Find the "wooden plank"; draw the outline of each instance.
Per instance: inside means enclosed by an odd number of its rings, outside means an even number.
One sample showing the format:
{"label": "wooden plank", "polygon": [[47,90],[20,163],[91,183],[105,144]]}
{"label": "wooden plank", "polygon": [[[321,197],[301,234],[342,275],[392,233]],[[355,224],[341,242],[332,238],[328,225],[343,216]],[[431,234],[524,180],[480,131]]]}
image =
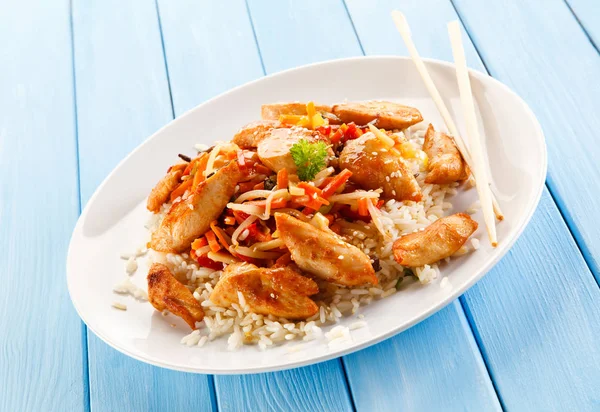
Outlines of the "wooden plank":
{"label": "wooden plank", "polygon": [[600,2],[593,0],[565,0],[570,7],[573,13],[586,33],[590,38],[597,50],[600,48]]}
{"label": "wooden plank", "polygon": [[[158,18],[154,2],[143,1],[123,2],[114,0],[103,2],[75,1],[73,5],[73,20],[80,166],[81,186],[81,199],[84,204],[100,182],[125,155],[145,138],[173,118],[161,41]],[[213,409],[213,395],[212,381],[209,376],[186,374],[153,367],[134,360],[117,352],[89,332],[89,366],[91,409],[97,411],[164,410]]]}
{"label": "wooden plank", "polygon": [[307,0],[299,2],[288,1],[263,1],[249,0],[249,6],[266,72],[272,73],[310,63],[339,58],[362,55],[362,52],[345,9],[343,3],[338,1],[329,1]]}
{"label": "wooden plank", "polygon": [[[598,289],[547,191],[545,191],[539,209],[522,237],[498,266],[462,298],[466,310],[504,406],[510,409],[533,410],[570,410],[593,410],[594,393],[591,388],[598,383],[598,348],[589,338],[598,334]],[[451,60],[451,50],[447,39],[446,22],[455,19],[456,15],[450,3],[440,0],[427,0],[418,4],[407,2],[401,6],[411,24],[414,40],[424,56]],[[348,7],[366,52],[388,50],[406,54],[398,35],[394,33],[392,23],[375,25],[388,19],[388,11],[399,6],[393,1],[381,1],[367,9],[363,2],[349,1]],[[465,42],[468,61],[471,66],[480,70],[485,69],[472,46]],[[390,391],[390,387],[384,385],[379,396]],[[572,375],[578,375],[574,385]],[[538,73],[530,70],[521,73]],[[569,316],[561,315],[565,310]],[[490,16],[486,21],[495,20]],[[582,380],[588,381],[580,386]],[[495,13],[504,13],[498,9]]]}
{"label": "wooden plank", "polygon": [[435,315],[395,337],[344,358],[348,376],[357,410],[402,411],[466,410],[481,411],[502,410],[472,334],[459,302],[455,301],[451,305]]}
{"label": "wooden plank", "polygon": [[177,2],[158,0],[159,12],[166,46],[165,50],[175,114],[179,115],[208,99],[234,87],[255,79],[264,75],[246,7],[243,1],[225,2],[182,0]]}
{"label": "wooden plank", "polygon": [[219,411],[312,411],[316,412],[329,411],[351,411],[352,407],[342,369],[337,360],[306,367],[274,373],[217,377],[215,384],[219,401]]}
{"label": "wooden plank", "polygon": [[0,237],[0,271],[4,285],[0,295],[0,411],[48,410],[81,410],[87,408],[87,368],[85,347],[82,343],[81,323],[69,301],[65,280],[65,259],[70,234],[78,215],[77,167],[69,4],[65,1],[51,3],[31,0],[5,3],[0,14],[0,53],[3,63],[0,69]]}
{"label": "wooden plank", "polygon": [[[160,1],[159,6],[172,91],[177,116],[194,105],[234,86],[262,75],[260,56],[255,44],[253,32],[244,1],[240,0],[226,5],[215,2],[182,2]],[[309,367],[287,371],[254,375],[215,376],[215,387],[219,410],[231,411],[236,410],[351,410],[351,402],[340,362],[336,360]],[[185,52],[196,48],[204,50],[211,56]],[[215,50],[226,49],[227,53],[216,53]],[[176,57],[186,54],[185,62]],[[226,27],[220,23],[226,20],[230,23]],[[173,62],[170,56],[176,56]],[[237,27],[234,32],[230,27]]]}
{"label": "wooden plank", "polygon": [[596,194],[600,188],[600,171],[597,160],[600,156],[600,148],[595,137],[600,126],[600,119],[592,108],[600,105],[600,84],[597,80],[597,74],[600,70],[600,57],[563,0],[541,0],[524,2],[517,0],[483,2],[458,0],[455,4],[486,64],[492,74],[509,85],[529,103],[544,128],[548,145],[548,186],[596,279],[600,283],[600,224],[600,198]]}

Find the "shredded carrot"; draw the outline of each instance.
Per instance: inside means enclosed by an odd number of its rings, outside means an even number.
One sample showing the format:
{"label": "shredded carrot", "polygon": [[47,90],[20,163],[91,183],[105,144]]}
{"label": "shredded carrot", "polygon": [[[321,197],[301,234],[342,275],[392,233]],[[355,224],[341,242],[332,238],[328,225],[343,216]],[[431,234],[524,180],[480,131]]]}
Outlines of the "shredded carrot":
{"label": "shredded carrot", "polygon": [[203,154],[195,158],[188,163],[183,173],[184,177],[186,175],[189,175],[195,165],[198,161],[205,153],[203,153]]}
{"label": "shredded carrot", "polygon": [[264,190],[265,186],[264,188],[264,182],[265,181],[261,182],[253,186],[253,190]]}
{"label": "shredded carrot", "polygon": [[358,214],[361,216],[367,216],[369,215],[368,206],[369,199],[363,197],[358,199]]}
{"label": "shredded carrot", "polygon": [[193,180],[192,188],[197,188],[200,183],[205,180],[204,172],[206,168],[208,160],[209,155],[207,153],[203,153],[199,159],[198,159],[196,168]]}
{"label": "shredded carrot", "polygon": [[254,168],[258,173],[263,174],[268,176],[269,175],[272,173],[270,169],[263,165],[259,164],[255,164],[254,167]]}
{"label": "shredded carrot", "polygon": [[186,191],[186,190],[192,186],[193,179],[190,178],[181,183],[171,194],[170,197],[170,201],[172,202],[179,197],[183,195]]}
{"label": "shredded carrot", "polygon": [[212,230],[216,236],[221,245],[226,249],[228,249],[230,245],[223,233],[222,229],[217,226],[217,221],[212,221],[214,222],[211,222],[210,226]]}
{"label": "shredded carrot", "polygon": [[252,181],[247,181],[249,182],[242,182],[238,184],[239,188],[239,194],[241,194],[249,191],[253,189],[256,183]]}
{"label": "shredded carrot", "polygon": [[191,246],[192,250],[196,250],[200,248],[201,247],[206,246],[208,243],[207,238],[203,236],[204,237],[198,238],[193,241]]}
{"label": "shredded carrot", "polygon": [[384,205],[385,201],[382,199],[381,199],[377,201],[376,206],[379,210]]}
{"label": "shredded carrot", "polygon": [[215,233],[212,231],[208,231],[205,235],[212,252],[217,252],[222,248],[218,241],[217,241]]}
{"label": "shredded carrot", "polygon": [[224,223],[227,225],[234,225],[236,222],[235,217],[231,216],[226,216],[224,219]]}
{"label": "shredded carrot", "polygon": [[298,184],[298,187],[304,189],[306,194],[313,197],[314,197],[315,194],[317,197],[323,197],[323,193],[322,190],[308,183],[303,181]]}
{"label": "shredded carrot", "polygon": [[283,167],[277,174],[277,188],[279,189],[283,189],[288,188],[289,182],[287,169]]}
{"label": "shredded carrot", "polygon": [[305,195],[294,198],[294,203],[300,206],[304,206],[313,210],[317,210],[323,205],[329,205],[329,202],[323,198],[318,196],[314,196]]}
{"label": "shredded carrot", "polygon": [[327,198],[332,195],[349,179],[352,174],[352,172],[347,169],[345,169],[336,176],[323,188],[322,192],[323,198]]}

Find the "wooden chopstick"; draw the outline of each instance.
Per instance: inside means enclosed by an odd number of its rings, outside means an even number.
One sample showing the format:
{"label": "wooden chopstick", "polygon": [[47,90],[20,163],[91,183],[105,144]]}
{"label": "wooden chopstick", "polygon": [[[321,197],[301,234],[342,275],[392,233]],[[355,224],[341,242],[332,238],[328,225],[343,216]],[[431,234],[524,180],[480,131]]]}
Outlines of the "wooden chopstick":
{"label": "wooden chopstick", "polygon": [[497,239],[491,190],[489,184],[488,169],[485,164],[484,154],[481,142],[481,138],[477,122],[474,102],[464,50],[461,37],[460,24],[456,20],[448,23],[448,30],[452,48],[461,100],[464,114],[467,132],[471,149],[474,154],[473,158],[475,167],[476,185],[480,200],[490,242],[495,248],[498,244]]}
{"label": "wooden chopstick", "polygon": [[[462,139],[455,124],[434,83],[430,76],[428,71],[417,50],[412,38],[409,26],[404,15],[395,9],[391,14],[397,29],[404,41],[415,65],[424,83],[454,140],[457,147],[475,178],[477,181],[477,177],[473,162],[468,147]],[[498,220],[503,220],[504,217],[497,201],[493,193],[491,193],[493,208],[495,215]]]}

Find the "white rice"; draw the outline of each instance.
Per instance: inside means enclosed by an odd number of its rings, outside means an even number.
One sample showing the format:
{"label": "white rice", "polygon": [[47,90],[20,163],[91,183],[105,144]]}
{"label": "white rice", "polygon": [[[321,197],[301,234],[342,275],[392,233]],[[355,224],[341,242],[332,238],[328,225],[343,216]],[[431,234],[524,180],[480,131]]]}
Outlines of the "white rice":
{"label": "white rice", "polygon": [[[409,163],[422,190],[423,199],[420,203],[388,200],[377,214],[379,221],[369,225],[360,221],[350,226],[341,228],[344,239],[364,251],[373,261],[378,260],[379,269],[376,273],[379,283],[372,287],[351,288],[333,285],[323,281],[319,285],[322,291],[327,284],[327,292],[322,292],[313,297],[320,310],[306,321],[295,321],[252,313],[242,294],[238,292],[239,304],[235,303],[230,307],[219,307],[209,300],[210,294],[221,277],[222,272],[200,267],[186,255],[151,253],[149,260],[164,262],[179,280],[185,280],[194,297],[201,305],[205,312],[202,331],[196,330],[183,338],[181,344],[200,347],[208,342],[227,335],[227,350],[237,350],[244,344],[255,344],[262,350],[287,341],[298,341],[307,342],[325,337],[330,348],[352,341],[351,331],[365,326],[364,315],[358,314],[359,321],[351,323],[349,327],[337,325],[323,335],[322,327],[336,324],[341,318],[356,314],[360,307],[395,294],[399,283],[407,273],[412,273],[423,285],[439,277],[438,264],[427,265],[409,271],[395,261],[390,240],[423,229],[436,220],[448,214],[453,206],[447,198],[456,194],[458,183],[443,186],[424,183],[427,172],[420,171],[420,166],[416,160]],[[414,127],[404,133],[416,147],[421,148],[423,143],[424,128]],[[151,232],[157,228],[169,205],[164,205],[160,213],[154,215],[146,226]],[[291,353],[304,347],[300,344],[288,347]],[[450,284],[445,276],[439,284],[445,286]],[[478,247],[477,238],[471,241],[474,250]],[[131,285],[118,289],[130,291]],[[479,206],[474,203],[473,210]],[[378,226],[384,233],[380,233]]]}

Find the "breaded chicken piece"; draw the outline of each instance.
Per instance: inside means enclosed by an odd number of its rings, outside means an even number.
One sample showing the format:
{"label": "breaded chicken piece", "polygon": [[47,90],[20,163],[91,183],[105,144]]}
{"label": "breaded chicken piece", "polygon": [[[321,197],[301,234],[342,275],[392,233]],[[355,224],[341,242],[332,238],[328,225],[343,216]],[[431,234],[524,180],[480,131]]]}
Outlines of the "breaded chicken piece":
{"label": "breaded chicken piece", "polygon": [[233,195],[237,184],[243,176],[236,161],[232,161],[226,166],[220,169],[213,175],[199,185],[187,199],[173,204],[158,228],[152,235],[151,248],[160,252],[183,252],[190,248],[192,241],[204,234],[210,227],[210,223],[220,215]]}
{"label": "breaded chicken piece", "polygon": [[373,101],[343,103],[332,106],[333,113],[344,123],[353,122],[358,125],[365,125],[370,122],[375,121],[374,125],[380,128],[391,130],[392,129],[404,129],[423,120],[421,113],[415,108],[391,102],[371,100]]}
{"label": "breaded chicken piece", "polygon": [[175,315],[181,317],[192,329],[196,329],[195,322],[202,321],[204,314],[201,306],[187,287],[180,283],[176,279],[170,271],[164,264],[158,263],[154,263],[150,268],[147,278],[148,286],[148,295],[150,303],[159,311],[168,310]]}
{"label": "breaded chicken piece", "polygon": [[426,183],[439,184],[447,184],[458,181],[465,180],[468,176],[467,167],[460,153],[451,137],[443,133],[435,131],[430,123],[424,138],[423,150],[427,155],[429,160],[428,167],[428,174],[425,180]]}
{"label": "breaded chicken piece", "polygon": [[349,286],[379,283],[369,257],[356,247],[347,243],[334,233],[318,229],[311,225],[289,215],[281,213],[275,213],[276,224],[279,235],[290,252],[292,260],[303,270],[328,281],[338,284]]}
{"label": "breaded chicken piece", "polygon": [[[268,167],[275,172],[285,168],[292,174],[296,172],[297,168],[290,152],[291,147],[303,139],[313,142],[326,139],[320,133],[296,126],[291,128],[282,128],[272,129],[267,136],[262,139],[258,144],[257,149],[258,156],[264,165]],[[331,150],[330,155],[334,156]]]}
{"label": "breaded chicken piece", "polygon": [[250,123],[241,128],[232,138],[232,142],[245,149],[255,148],[262,139],[269,134],[269,131],[274,128],[281,126],[278,120],[263,120]]}
{"label": "breaded chicken piece", "polygon": [[428,264],[434,263],[452,255],[461,248],[478,226],[477,222],[471,219],[469,215],[462,213],[458,213],[439,219],[421,231],[402,236],[394,242],[393,247],[394,258],[399,264],[409,267],[419,267]]}
{"label": "breaded chicken piece", "polygon": [[373,190],[382,188],[384,198],[392,198],[399,201],[406,200],[420,201],[422,197],[421,189],[405,161],[401,156],[394,154],[388,150],[383,142],[370,131],[355,139],[347,142],[339,157],[339,165],[341,169],[346,168],[352,172],[350,180],[358,184],[363,188]]}
{"label": "breaded chicken piece", "polygon": [[162,205],[168,200],[171,193],[179,184],[183,171],[183,167],[172,167],[168,173],[160,180],[152,190],[147,200],[147,209],[150,211],[155,213],[159,211]]}
{"label": "breaded chicken piece", "polygon": [[268,268],[259,268],[253,264],[243,263],[235,263],[228,266],[210,296],[210,301],[220,306],[228,306],[234,303],[239,303],[238,291],[242,293],[245,301],[253,313],[283,317],[287,319],[305,319],[317,313],[318,307],[308,296],[316,294],[319,290],[317,284],[312,280],[301,275],[290,267]]}
{"label": "breaded chicken piece", "polygon": [[[307,115],[306,103],[296,102],[283,102],[285,103],[264,104],[261,108],[261,118],[264,120],[279,120],[280,115],[298,115],[302,116]],[[335,123],[335,117],[331,116],[331,106],[315,104],[315,108],[316,112],[320,113],[326,118],[330,119],[330,123]]]}

